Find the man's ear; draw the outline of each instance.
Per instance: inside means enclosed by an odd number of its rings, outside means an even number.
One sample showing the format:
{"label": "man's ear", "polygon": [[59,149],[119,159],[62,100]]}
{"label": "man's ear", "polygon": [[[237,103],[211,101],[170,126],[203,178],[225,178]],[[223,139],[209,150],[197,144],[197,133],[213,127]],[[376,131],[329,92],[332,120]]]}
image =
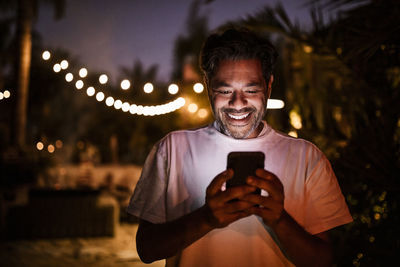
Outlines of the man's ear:
{"label": "man's ear", "polygon": [[274,78],[274,77],[275,76],[271,75],[269,81],[268,80],[267,90],[267,94],[266,95],[268,100],[270,97],[272,89],[272,85]]}

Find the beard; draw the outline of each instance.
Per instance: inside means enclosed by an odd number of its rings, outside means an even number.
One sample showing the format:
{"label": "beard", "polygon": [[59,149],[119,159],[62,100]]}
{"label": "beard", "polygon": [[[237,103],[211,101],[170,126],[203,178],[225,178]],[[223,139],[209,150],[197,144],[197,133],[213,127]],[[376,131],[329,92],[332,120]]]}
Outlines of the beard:
{"label": "beard", "polygon": [[[262,110],[258,110],[254,107],[248,107],[238,110],[230,108],[222,108],[218,110],[213,110],[215,115],[216,121],[218,122],[223,133],[236,139],[245,139],[249,137],[256,130],[260,124],[266,112],[265,108]],[[233,119],[229,117],[228,113],[232,115],[238,114],[242,114],[244,113],[248,113],[244,123],[235,123]]]}

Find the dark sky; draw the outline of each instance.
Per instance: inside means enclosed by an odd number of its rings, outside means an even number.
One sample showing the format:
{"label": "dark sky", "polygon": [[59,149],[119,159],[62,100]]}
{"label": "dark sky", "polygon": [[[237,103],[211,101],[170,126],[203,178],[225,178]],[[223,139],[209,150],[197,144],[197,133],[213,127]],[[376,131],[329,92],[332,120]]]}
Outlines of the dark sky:
{"label": "dark sky", "polygon": [[[89,70],[105,72],[115,81],[119,66],[132,67],[135,59],[140,59],[146,68],[153,64],[159,64],[159,78],[163,80],[168,81],[172,67],[173,43],[178,35],[184,33],[187,15],[191,1],[187,0],[67,0],[65,16],[60,21],[54,21],[52,11],[49,7],[41,7],[35,28],[42,34],[44,45],[50,48],[59,47],[68,51],[82,63]],[[260,0],[216,0],[210,4],[201,6],[200,14],[207,14],[209,18],[209,25],[212,29],[227,21],[253,14],[266,5],[275,5],[276,1]],[[299,20],[302,24],[306,24],[309,20],[308,10],[301,5],[305,1],[294,0],[286,0],[282,3],[290,16]]]}

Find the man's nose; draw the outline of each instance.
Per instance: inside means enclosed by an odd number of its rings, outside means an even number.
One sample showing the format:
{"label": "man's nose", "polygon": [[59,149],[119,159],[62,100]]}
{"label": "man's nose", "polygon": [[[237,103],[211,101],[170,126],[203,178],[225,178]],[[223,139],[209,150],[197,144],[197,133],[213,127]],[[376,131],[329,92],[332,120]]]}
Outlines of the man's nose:
{"label": "man's nose", "polygon": [[233,93],[229,102],[229,105],[235,107],[233,108],[239,109],[246,106],[247,104],[247,100],[243,93],[235,91]]}

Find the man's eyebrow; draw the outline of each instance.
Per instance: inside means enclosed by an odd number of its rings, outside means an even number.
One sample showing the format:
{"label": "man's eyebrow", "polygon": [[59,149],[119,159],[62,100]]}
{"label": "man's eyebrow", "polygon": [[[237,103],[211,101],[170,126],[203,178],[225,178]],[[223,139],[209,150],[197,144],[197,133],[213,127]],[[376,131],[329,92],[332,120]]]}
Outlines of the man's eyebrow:
{"label": "man's eyebrow", "polygon": [[261,86],[262,86],[262,83],[260,82],[249,82],[251,83],[247,83],[246,86],[246,87]]}
{"label": "man's eyebrow", "polygon": [[227,83],[223,81],[215,80],[217,81],[213,81],[212,83],[212,87],[214,88],[225,87],[229,87],[231,86]]}

